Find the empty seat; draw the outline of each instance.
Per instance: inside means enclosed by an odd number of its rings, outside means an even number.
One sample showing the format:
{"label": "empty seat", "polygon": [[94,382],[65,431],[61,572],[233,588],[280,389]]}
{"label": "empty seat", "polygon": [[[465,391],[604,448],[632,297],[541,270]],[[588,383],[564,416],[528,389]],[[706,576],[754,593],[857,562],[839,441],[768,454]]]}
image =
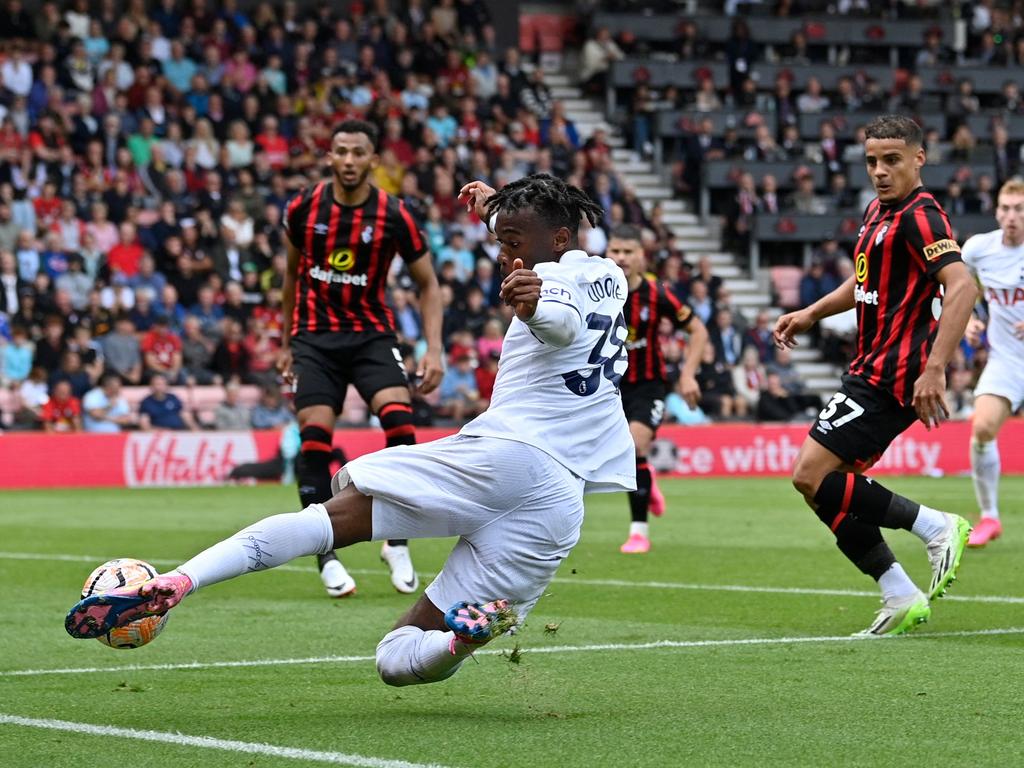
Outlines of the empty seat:
{"label": "empty seat", "polygon": [[792,266],[775,266],[770,268],[770,277],[776,304],[784,309],[789,310],[798,308],[800,303],[800,294],[799,289],[803,271],[800,267]]}

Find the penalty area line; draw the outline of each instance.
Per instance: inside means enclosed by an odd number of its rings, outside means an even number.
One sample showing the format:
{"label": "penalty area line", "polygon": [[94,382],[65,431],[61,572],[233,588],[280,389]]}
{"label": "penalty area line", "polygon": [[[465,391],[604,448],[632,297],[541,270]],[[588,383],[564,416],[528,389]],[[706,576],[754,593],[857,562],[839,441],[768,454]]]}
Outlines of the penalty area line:
{"label": "penalty area line", "polygon": [[[795,595],[880,599],[878,591],[800,587],[782,587],[750,585],[709,584],[659,581],[637,581],[614,579],[592,579],[574,576],[556,576],[553,580],[554,584],[570,586],[591,586],[633,589],[651,589],[762,594]],[[51,561],[92,563],[99,564],[113,558],[85,555],[6,552],[0,552],[0,560]],[[1019,596],[947,594],[942,598],[944,602],[953,602],[1024,605],[1024,597]],[[316,571],[311,567],[284,565],[271,570],[312,574]],[[380,575],[385,572],[381,569],[348,569],[349,573],[357,575]],[[165,559],[147,559],[155,566],[176,565],[181,561]],[[434,573],[418,572],[422,578],[433,578]]]}
{"label": "penalty area line", "polygon": [[[833,636],[811,636],[686,640],[663,640],[640,643],[610,643],[602,644],[523,647],[519,650],[523,655],[538,654],[563,654],[618,651],[635,652],[655,650],[691,649],[754,646],[770,646],[823,643],[878,642],[894,641],[898,638],[857,635],[837,635]],[[372,662],[375,656],[357,655],[227,661],[193,662],[103,667],[10,670],[0,671],[0,678],[37,676],[135,672],[144,671],[168,671],[250,667],[261,667]],[[935,639],[1019,635],[1024,635],[1024,627],[1011,627],[929,633],[921,632],[901,638],[902,642]],[[507,653],[509,649],[481,649],[473,656],[496,656]]]}
{"label": "penalty area line", "polygon": [[143,730],[51,719],[30,718],[0,713],[0,725],[7,725],[117,738],[129,739],[237,753],[301,760],[360,768],[445,768],[437,764],[425,764],[353,754],[288,747],[166,732]]}

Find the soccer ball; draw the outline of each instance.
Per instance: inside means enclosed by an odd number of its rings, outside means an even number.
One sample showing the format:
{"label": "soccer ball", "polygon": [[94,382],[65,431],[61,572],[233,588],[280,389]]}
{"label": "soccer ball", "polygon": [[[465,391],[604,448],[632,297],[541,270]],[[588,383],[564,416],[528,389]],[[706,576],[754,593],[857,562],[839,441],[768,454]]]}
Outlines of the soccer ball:
{"label": "soccer ball", "polygon": [[[109,560],[94,570],[85,581],[82,591],[82,599],[91,595],[107,592],[124,587],[137,586],[158,575],[155,568],[142,560],[127,558]],[[167,621],[168,614],[160,616],[148,616],[112,630],[96,640],[112,648],[123,649],[140,647],[147,644],[157,637],[163,629]]]}

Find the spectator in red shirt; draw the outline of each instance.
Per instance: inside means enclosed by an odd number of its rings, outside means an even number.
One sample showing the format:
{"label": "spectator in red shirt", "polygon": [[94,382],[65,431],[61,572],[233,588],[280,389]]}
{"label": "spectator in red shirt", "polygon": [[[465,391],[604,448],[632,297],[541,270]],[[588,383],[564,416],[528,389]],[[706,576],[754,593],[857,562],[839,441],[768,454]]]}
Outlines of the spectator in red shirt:
{"label": "spectator in red shirt", "polygon": [[73,396],[70,382],[66,380],[60,380],[54,384],[50,398],[43,406],[41,412],[41,420],[46,433],[60,432],[82,432],[81,405],[79,399]]}
{"label": "spectator in red shirt", "polygon": [[171,384],[181,383],[182,375],[182,341],[170,328],[168,318],[162,315],[157,317],[151,330],[144,335],[141,343],[146,377],[149,378],[156,374],[164,375]]}
{"label": "spectator in red shirt", "polygon": [[225,322],[225,333],[215,350],[213,357],[212,366],[215,373],[219,374],[224,381],[234,380],[241,380],[248,377],[249,365],[249,351],[244,342],[242,324],[236,320],[230,319]]}
{"label": "spectator in red shirt", "polygon": [[469,77],[469,71],[464,62],[460,50],[452,49],[447,52],[445,64],[439,72],[439,77],[447,81],[451,94],[456,97],[461,97],[466,93]]}
{"label": "spectator in red shirt", "polygon": [[481,399],[481,405],[485,411],[492,396],[498,369],[498,363],[500,355],[500,351],[496,352],[493,351],[482,357],[480,365],[475,370],[475,374],[479,395]]}
{"label": "spectator in red shirt", "polygon": [[37,223],[40,229],[51,229],[61,213],[62,202],[57,193],[57,185],[49,180],[44,183],[42,192],[33,202]]}
{"label": "spectator in red shirt", "polygon": [[128,278],[133,277],[138,273],[140,261],[144,251],[137,237],[137,229],[133,223],[125,221],[119,225],[119,239],[117,244],[111,248],[108,254],[108,265],[113,275],[119,274]]}
{"label": "spectator in red shirt", "polygon": [[276,379],[277,374],[275,366],[280,346],[261,316],[253,315],[249,322],[249,330],[243,342],[249,359],[248,370],[248,378],[253,383],[260,384],[273,383]]}
{"label": "spectator in red shirt", "polygon": [[279,133],[277,118],[269,114],[262,122],[263,131],[255,136],[254,141],[264,151],[267,162],[273,170],[278,171],[286,167],[289,161],[289,147],[287,139]]}
{"label": "spectator in red shirt", "polygon": [[64,138],[57,126],[52,115],[44,113],[39,118],[36,129],[29,132],[28,143],[36,158],[46,163],[56,163],[59,159],[58,149],[64,142]]}
{"label": "spectator in red shirt", "polygon": [[385,124],[385,135],[381,143],[381,150],[391,150],[402,165],[408,167],[414,163],[415,155],[412,145],[403,137],[403,128],[401,120],[397,118],[390,118]]}

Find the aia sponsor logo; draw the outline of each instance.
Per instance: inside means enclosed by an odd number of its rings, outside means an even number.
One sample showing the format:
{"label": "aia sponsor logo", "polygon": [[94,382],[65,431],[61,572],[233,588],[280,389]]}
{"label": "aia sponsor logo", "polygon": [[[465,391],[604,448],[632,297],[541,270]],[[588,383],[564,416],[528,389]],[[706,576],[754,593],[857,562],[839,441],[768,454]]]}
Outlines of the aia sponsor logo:
{"label": "aia sponsor logo", "polygon": [[1019,302],[1024,302],[1024,287],[1019,286],[1015,288],[995,288],[991,287],[986,289],[987,298],[990,303],[1007,306],[1013,306]]}
{"label": "aia sponsor logo", "polygon": [[224,481],[231,469],[241,463],[255,461],[257,457],[256,446],[251,433],[198,433],[155,432],[130,434],[125,444],[124,455],[125,484],[130,487],[149,486],[185,486],[218,484]]}

